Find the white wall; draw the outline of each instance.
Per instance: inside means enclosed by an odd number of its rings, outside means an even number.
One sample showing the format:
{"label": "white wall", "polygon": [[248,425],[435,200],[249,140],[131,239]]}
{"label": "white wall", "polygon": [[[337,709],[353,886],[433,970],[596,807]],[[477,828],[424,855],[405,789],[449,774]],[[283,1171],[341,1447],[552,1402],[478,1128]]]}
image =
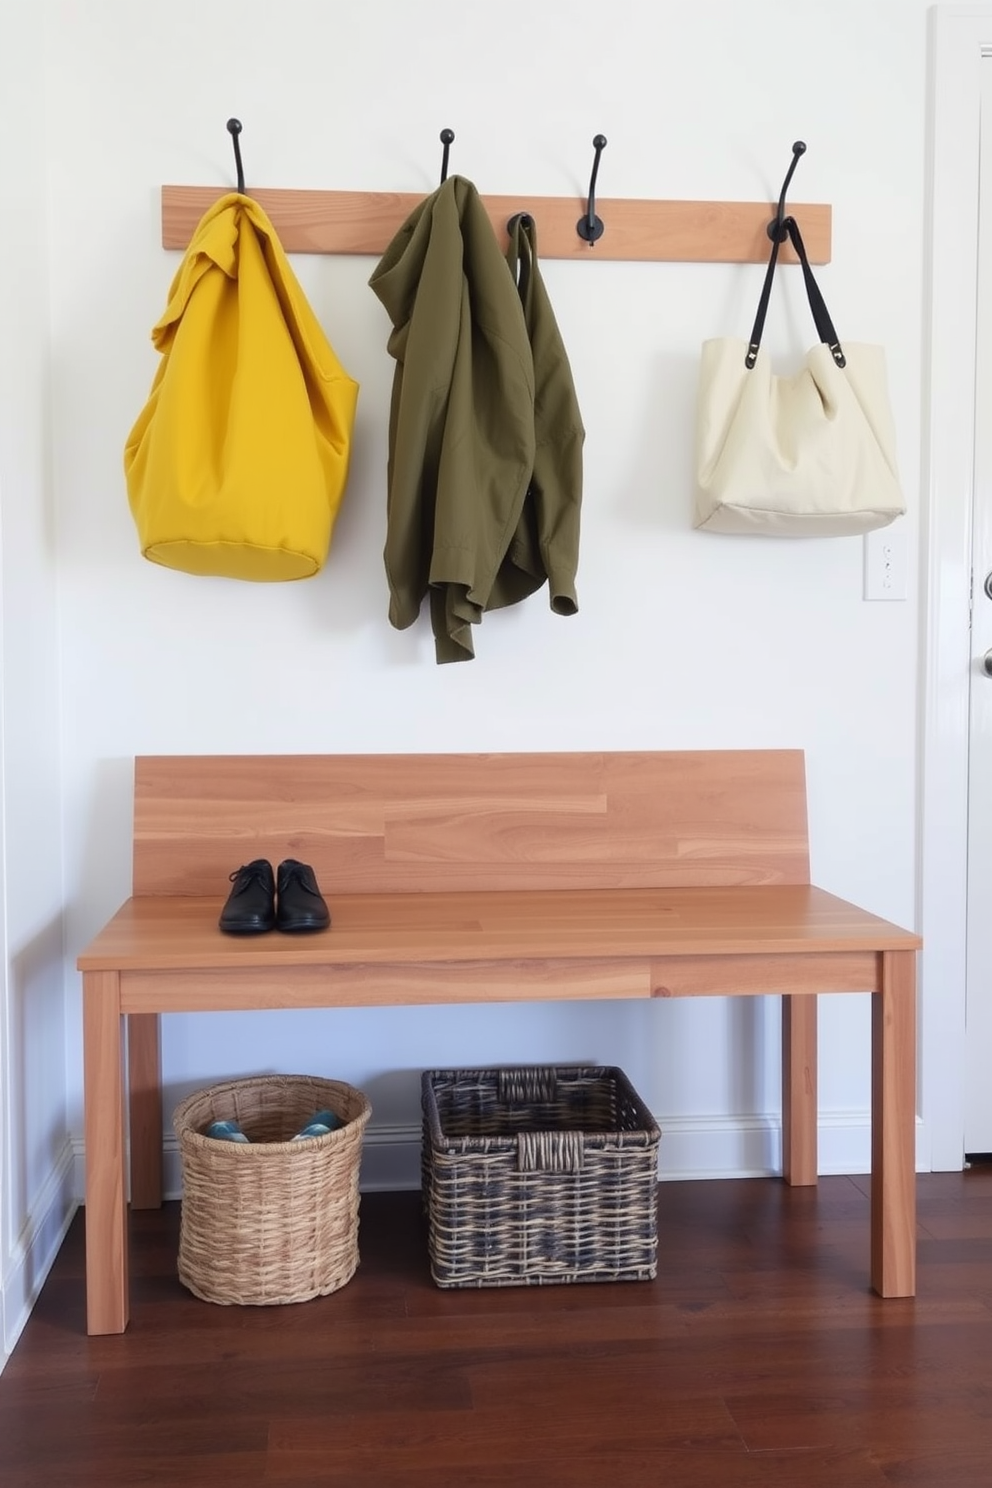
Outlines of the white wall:
{"label": "white wall", "polygon": [[[76,953],[130,891],[130,762],[135,753],[461,750],[798,746],[806,750],[814,881],[904,925],[914,920],[917,663],[916,536],[918,528],[925,49],[924,0],[721,0],[691,4],[660,0],[533,0],[523,21],[475,0],[330,5],[324,0],[174,0],[162,7],[119,0],[51,0],[50,71],[55,479],[62,606],[69,1102],[71,1130],[81,1132],[81,1045]],[[598,180],[601,196],[767,199],[776,196],[796,137],[808,142],[791,198],[834,204],[833,262],[819,276],[841,336],[886,344],[906,495],[911,597],[904,603],[865,603],[860,539],[795,542],[714,537],[691,530],[693,397],[700,340],[749,330],[763,271],[757,267],[547,261],[544,273],[573,366],[587,431],[579,616],[552,617],[544,594],[482,623],[474,663],[437,668],[427,620],[402,635],[389,630],[382,562],[389,362],[386,317],[366,284],[375,260],[296,257],[295,266],[345,366],[361,383],[352,477],[326,569],[306,584],[258,586],[175,574],[142,561],[125,499],[120,453],[156,367],[148,336],[179,258],[159,247],[159,184],[232,182],[229,115],[239,115],[248,185],[429,192],[438,179],[441,127],[456,130],[450,165],[488,193],[570,195],[585,191],[596,131],[609,137]],[[778,1005],[752,1000],[688,1005],[463,1008],[178,1017],[165,1021],[166,1109],[190,1088],[229,1074],[272,1068],[334,1074],[370,1091],[383,1182],[405,1171],[416,1127],[418,1070],[438,1062],[587,1059],[621,1063],[663,1123],[663,1173],[769,1172],[778,1165]],[[821,1007],[822,1168],[868,1168],[868,1000],[844,998]],[[782,272],[766,343],[783,358],[813,339],[798,272]]]}
{"label": "white wall", "polygon": [[63,1235],[72,1209],[72,1151],[67,1129],[65,999],[63,964],[58,625],[54,520],[50,478],[48,245],[44,11],[27,0],[0,7],[0,668],[0,843],[0,934],[0,1366],[19,1331]]}

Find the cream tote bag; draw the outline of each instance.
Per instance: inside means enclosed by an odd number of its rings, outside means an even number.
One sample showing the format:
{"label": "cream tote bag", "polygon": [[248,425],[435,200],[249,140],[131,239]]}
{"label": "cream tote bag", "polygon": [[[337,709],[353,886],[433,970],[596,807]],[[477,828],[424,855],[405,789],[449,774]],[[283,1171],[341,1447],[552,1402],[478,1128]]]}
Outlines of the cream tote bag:
{"label": "cream tote bag", "polygon": [[[731,338],[711,339],[703,343],[697,405],[696,444],[696,527],[712,532],[787,537],[844,536],[884,527],[906,511],[897,475],[895,437],[889,402],[884,352],[881,346],[845,342],[842,349],[812,273],[796,221],[787,216],[771,252],[750,343]],[[807,294],[820,343],[807,352],[803,368],[792,376],[776,376],[760,345],[780,243],[789,237],[801,262]]]}

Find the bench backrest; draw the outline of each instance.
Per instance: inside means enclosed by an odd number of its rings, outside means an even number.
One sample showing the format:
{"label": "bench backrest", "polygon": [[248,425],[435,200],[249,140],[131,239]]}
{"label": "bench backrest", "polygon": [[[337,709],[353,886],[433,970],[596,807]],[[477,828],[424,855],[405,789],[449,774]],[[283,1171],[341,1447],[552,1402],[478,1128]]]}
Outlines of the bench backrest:
{"label": "bench backrest", "polygon": [[312,864],[324,893],[689,886],[809,882],[804,758],[800,750],[670,752],[138,757],[135,761],[133,893],[223,896],[230,872],[255,857],[267,857],[274,865],[290,856]]}

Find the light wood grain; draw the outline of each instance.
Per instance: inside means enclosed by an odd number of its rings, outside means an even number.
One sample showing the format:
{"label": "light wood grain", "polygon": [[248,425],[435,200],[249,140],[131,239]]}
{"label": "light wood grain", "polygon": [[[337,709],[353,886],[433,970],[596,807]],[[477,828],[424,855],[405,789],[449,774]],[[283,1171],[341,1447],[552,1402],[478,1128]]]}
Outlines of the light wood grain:
{"label": "light wood grain", "polygon": [[127,1057],[129,1104],[129,1134],[131,1154],[131,1175],[130,1202],[133,1209],[158,1208],[162,1201],[162,1139],[160,1019],[153,1014],[132,1016],[127,1019]]}
{"label": "light wood grain", "polygon": [[126,1191],[124,1138],[123,1029],[119,998],[119,977],[114,971],[101,971],[84,978],[83,1015],[83,1053],[84,1057],[86,1172],[87,1323],[90,1334],[119,1333],[127,1326],[129,1307],[128,1262],[125,1195]]}
{"label": "light wood grain", "polygon": [[[881,1295],[910,1296],[914,1286],[915,958],[919,937],[809,884],[804,764],[799,751],[704,751],[675,753],[426,755],[138,758],[135,769],[134,894],[77,959],[83,973],[87,1182],[87,1288],[90,1332],[123,1332],[127,1319],[121,1018],[127,1014],[132,1028],[132,1191],[140,1203],[154,1202],[161,1145],[157,1018],[163,1011],[783,994],[783,1062],[784,1170],[791,1184],[816,1182],[816,995],[869,992],[873,997],[873,1136],[872,1281]],[[254,857],[296,857],[313,864],[333,916],[330,930],[314,935],[224,936],[217,923],[231,871]]]}
{"label": "light wood grain", "polygon": [[216,925],[222,901],[169,895],[132,897],[78,958],[79,969],[162,970],[228,969],[246,975],[250,970],[442,962],[497,961],[524,958],[737,957],[831,954],[914,948],[920,938],[808,884],[704,889],[626,890],[530,893],[329,895],[332,928],[315,935],[221,936]]}
{"label": "light wood grain", "polygon": [[233,967],[179,972],[134,971],[122,973],[122,1004],[127,1012],[187,1012],[316,1007],[365,1007],[600,1000],[650,999],[652,992],[652,966],[646,959],[525,959],[509,957],[495,961],[449,962],[414,961],[394,964],[294,965],[288,968],[254,968],[247,974]]}
{"label": "light wood grain", "polygon": [[[551,259],[766,263],[771,249],[766,227],[777,211],[775,204],[727,201],[663,201],[644,199],[598,199],[596,209],[606,231],[592,248],[577,234],[576,224],[586,211],[583,198],[520,196],[483,196],[483,201],[500,243],[506,245],[506,222],[518,212],[527,212],[535,219],[541,258]],[[380,255],[426,193],[349,192],[268,188],[250,192],[270,218],[287,253]],[[165,249],[186,249],[202,215],[226,192],[222,188],[165,184],[162,188],[162,244]],[[831,261],[831,207],[826,204],[794,204],[789,210],[799,223],[810,261],[818,265]],[[796,262],[790,244],[781,249],[781,262]]]}
{"label": "light wood grain", "polygon": [[782,1000],[782,1164],[784,1180],[791,1186],[812,1186],[816,1184],[818,1172],[817,1113],[817,1001],[815,996],[785,995]]}
{"label": "light wood grain", "polygon": [[299,858],[313,865],[325,895],[479,890],[551,890],[809,882],[804,759],[800,750],[445,755],[139,757],[135,763],[133,893],[226,896],[229,873],[252,858]]}
{"label": "light wood grain", "polygon": [[[461,961],[423,959],[397,962],[295,961],[189,968],[127,970],[121,973],[121,1004],[125,1013],[223,1011],[317,1007],[363,1007],[497,1002],[644,999],[711,996],[793,995],[810,999],[818,993],[871,993],[878,987],[879,955],[867,950],[855,953],[685,955],[659,958],[632,955],[608,957],[569,956],[510,957]],[[794,1086],[796,1099],[808,1100],[808,1083]]]}
{"label": "light wood grain", "polygon": [[882,1297],[903,1297],[916,1295],[915,1201],[916,1033],[916,981],[914,956],[907,952],[891,952],[884,954],[881,987],[872,1000],[872,1285]]}
{"label": "light wood grain", "polygon": [[829,993],[870,992],[878,985],[879,956],[874,950],[774,950],[774,940],[766,940],[764,951],[743,951],[740,942],[728,943],[727,949],[711,956],[699,952],[653,960],[651,976],[654,998],[713,996],[727,997]]}

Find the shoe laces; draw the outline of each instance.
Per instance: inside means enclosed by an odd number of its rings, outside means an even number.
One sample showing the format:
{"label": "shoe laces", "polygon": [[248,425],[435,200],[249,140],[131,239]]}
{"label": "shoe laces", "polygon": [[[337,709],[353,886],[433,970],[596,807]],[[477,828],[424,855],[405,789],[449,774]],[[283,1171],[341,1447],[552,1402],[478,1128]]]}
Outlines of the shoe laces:
{"label": "shoe laces", "polygon": [[311,866],[295,859],[287,859],[281,865],[280,879],[285,887],[292,883],[300,886],[311,893],[319,893]]}
{"label": "shoe laces", "polygon": [[242,892],[254,882],[263,882],[267,875],[266,871],[269,866],[265,860],[256,860],[248,864],[243,865],[229,875],[229,881],[236,885],[235,892]]}

